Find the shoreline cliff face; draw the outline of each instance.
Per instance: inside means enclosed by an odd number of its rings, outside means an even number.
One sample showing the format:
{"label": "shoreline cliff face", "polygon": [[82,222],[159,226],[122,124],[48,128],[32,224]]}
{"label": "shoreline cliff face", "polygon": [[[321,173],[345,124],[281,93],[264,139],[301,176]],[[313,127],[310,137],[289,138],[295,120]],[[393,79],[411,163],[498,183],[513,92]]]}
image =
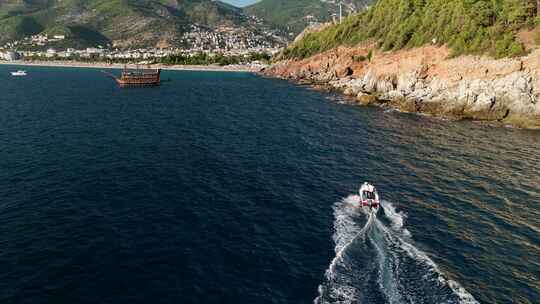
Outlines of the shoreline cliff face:
{"label": "shoreline cliff face", "polygon": [[540,50],[535,50],[525,57],[510,59],[497,59],[475,56],[450,57],[450,51],[445,47],[430,46],[393,52],[379,52],[374,45],[367,45],[350,48],[342,47],[301,60],[287,60],[276,63],[262,73],[266,75],[291,80],[306,84],[324,85],[341,91],[345,94],[356,97],[356,103],[363,105],[376,105],[393,107],[405,112],[418,112],[451,119],[471,119],[492,122],[524,128],[540,129]]}

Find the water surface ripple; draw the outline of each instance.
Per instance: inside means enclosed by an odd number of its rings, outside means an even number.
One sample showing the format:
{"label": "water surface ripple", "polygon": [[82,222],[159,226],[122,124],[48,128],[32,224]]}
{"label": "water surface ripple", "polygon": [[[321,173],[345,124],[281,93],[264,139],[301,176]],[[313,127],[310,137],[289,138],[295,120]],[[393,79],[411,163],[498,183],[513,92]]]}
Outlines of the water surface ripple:
{"label": "water surface ripple", "polygon": [[[29,77],[13,79],[8,72],[18,67],[0,67],[0,303],[310,303],[314,301],[364,303],[428,303],[461,301],[447,284],[434,291],[430,276],[457,283],[479,303],[537,303],[540,298],[540,132],[488,127],[472,122],[451,122],[379,109],[341,104],[338,96],[244,73],[164,72],[173,81],[155,89],[120,89],[95,69],[28,68]],[[364,227],[366,216],[354,215],[343,222],[342,204],[366,179],[374,183],[397,217],[382,213],[372,224],[372,228],[343,254],[351,267],[337,267],[348,286],[336,286],[351,293],[334,297],[324,291],[336,287],[327,272],[342,241],[351,239]]]}

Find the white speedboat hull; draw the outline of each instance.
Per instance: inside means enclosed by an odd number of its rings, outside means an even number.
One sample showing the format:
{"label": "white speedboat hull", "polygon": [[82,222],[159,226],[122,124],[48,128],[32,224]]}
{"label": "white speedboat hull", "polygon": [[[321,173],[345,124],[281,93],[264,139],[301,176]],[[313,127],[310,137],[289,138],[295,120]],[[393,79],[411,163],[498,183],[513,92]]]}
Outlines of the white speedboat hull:
{"label": "white speedboat hull", "polygon": [[380,202],[378,193],[375,187],[369,183],[365,182],[359,189],[360,199],[360,205],[363,211],[367,214],[371,214],[371,213],[375,214],[379,211],[380,207]]}
{"label": "white speedboat hull", "polygon": [[25,76],[27,75],[26,71],[17,71],[15,72],[11,72],[11,75],[14,76]]}

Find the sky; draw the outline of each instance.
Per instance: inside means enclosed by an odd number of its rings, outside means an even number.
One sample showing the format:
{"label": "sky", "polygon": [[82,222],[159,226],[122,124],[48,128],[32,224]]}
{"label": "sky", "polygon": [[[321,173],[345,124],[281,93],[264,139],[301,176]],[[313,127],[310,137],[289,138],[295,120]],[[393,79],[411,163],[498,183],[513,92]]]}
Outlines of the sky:
{"label": "sky", "polygon": [[224,2],[229,3],[236,6],[240,7],[255,3],[256,2],[260,0],[221,0]]}

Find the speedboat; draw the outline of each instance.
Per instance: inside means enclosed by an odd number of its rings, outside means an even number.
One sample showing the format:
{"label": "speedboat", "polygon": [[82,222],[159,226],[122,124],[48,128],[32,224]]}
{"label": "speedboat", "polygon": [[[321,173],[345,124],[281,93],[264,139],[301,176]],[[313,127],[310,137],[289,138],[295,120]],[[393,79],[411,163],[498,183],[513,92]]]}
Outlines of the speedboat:
{"label": "speedboat", "polygon": [[360,196],[360,204],[363,210],[369,213],[377,213],[380,207],[379,197],[378,193],[376,189],[371,183],[365,182],[360,188],[359,192]]}
{"label": "speedboat", "polygon": [[28,73],[24,70],[19,70],[15,72],[11,72],[11,75],[14,76],[26,76],[27,74]]}

